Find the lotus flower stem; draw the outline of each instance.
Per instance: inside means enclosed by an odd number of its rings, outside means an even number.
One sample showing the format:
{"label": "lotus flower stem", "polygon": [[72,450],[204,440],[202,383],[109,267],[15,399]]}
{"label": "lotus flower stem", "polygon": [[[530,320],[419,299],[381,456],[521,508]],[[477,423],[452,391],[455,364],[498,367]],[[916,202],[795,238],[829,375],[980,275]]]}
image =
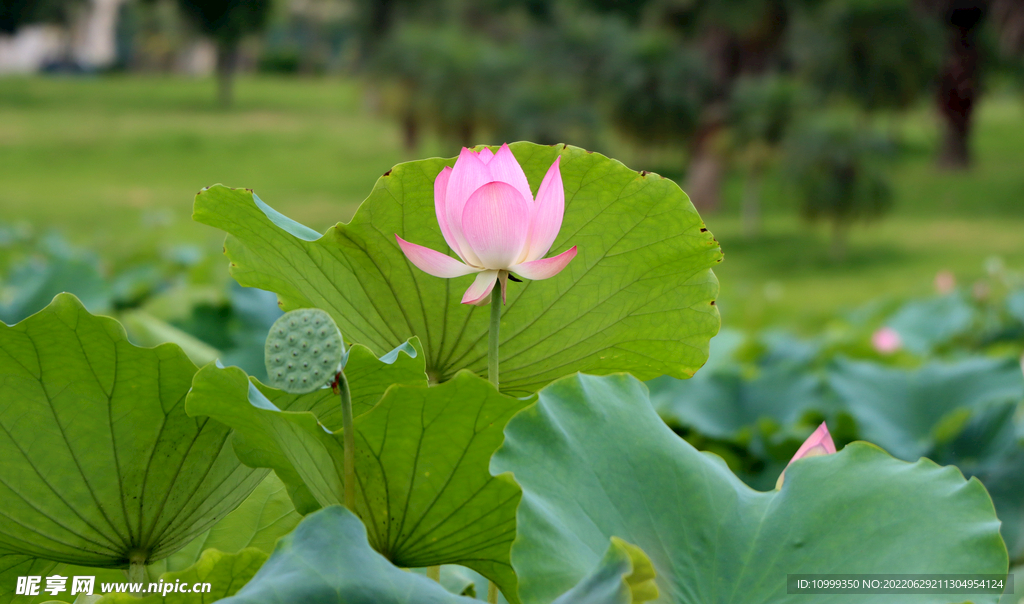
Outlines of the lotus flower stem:
{"label": "lotus flower stem", "polygon": [[355,444],[352,407],[350,388],[343,370],[340,370],[337,375],[337,382],[340,393],[343,418],[344,457],[344,505],[355,514],[355,483],[354,454]]}
{"label": "lotus flower stem", "polygon": [[500,318],[502,299],[501,290],[498,288],[494,288],[491,293],[488,362],[488,379],[497,389],[499,386],[499,340]]}
{"label": "lotus flower stem", "polygon": [[134,552],[129,555],[128,581],[134,583],[140,584],[146,582],[146,563],[147,561],[145,552]]}
{"label": "lotus flower stem", "polygon": [[[498,286],[492,289],[488,349],[488,379],[497,390],[499,386],[499,341],[500,317],[502,302],[502,290]],[[493,581],[489,581],[487,603],[492,604],[498,604],[498,590],[496,585]]]}

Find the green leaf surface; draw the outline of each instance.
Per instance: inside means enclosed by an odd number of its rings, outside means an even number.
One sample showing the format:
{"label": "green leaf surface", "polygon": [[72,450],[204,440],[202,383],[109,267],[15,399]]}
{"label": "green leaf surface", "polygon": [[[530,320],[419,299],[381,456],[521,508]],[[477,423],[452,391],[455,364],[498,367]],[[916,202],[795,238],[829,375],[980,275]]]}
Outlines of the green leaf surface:
{"label": "green leaf surface", "polygon": [[897,311],[886,323],[890,327],[899,333],[903,346],[913,353],[923,355],[959,336],[967,332],[974,323],[976,312],[961,292],[955,292],[948,295],[909,302]]}
{"label": "green leaf surface", "polygon": [[[252,581],[233,597],[222,601],[226,604],[290,604],[298,602],[305,604],[471,604],[480,600],[456,595],[421,574],[400,570],[370,546],[365,526],[351,512],[340,506],[330,506],[306,517],[294,532],[282,540],[274,553]],[[604,556],[584,581],[551,604],[642,604],[658,594],[653,582],[653,568],[643,550],[615,538]]]}
{"label": "green leaf surface", "polygon": [[[599,154],[572,147],[551,147],[522,142],[510,146],[535,192],[554,159],[559,156],[566,201],[565,219],[551,253],[577,245],[580,253],[557,277],[511,285],[501,321],[502,390],[512,393],[531,393],[554,379],[578,370],[599,374],[626,370],[646,380],[663,374],[687,378],[708,359],[708,339],[718,331],[721,322],[713,302],[720,288],[711,268],[722,259],[720,248],[678,185],[655,174],[638,173]],[[431,277],[412,266],[397,247],[395,235],[450,255],[435,218],[433,179],[455,159],[430,159],[398,165],[381,178],[349,223],[335,226],[314,242],[297,236],[257,202],[251,191],[214,186],[197,194],[193,219],[230,233],[225,246],[237,282],[277,293],[285,309],[319,307],[330,313],[345,336],[379,354],[417,334],[423,342],[428,373],[434,381],[445,381],[465,367],[481,375],[486,368],[488,310],[459,303],[473,276],[448,280]]]}
{"label": "green leaf surface", "polygon": [[[372,546],[402,568],[460,563],[492,579],[507,594],[514,594],[515,578],[508,560],[510,544],[515,537],[515,511],[520,491],[508,477],[492,477],[487,470],[490,457],[503,440],[502,429],[511,416],[532,401],[501,395],[486,381],[465,371],[446,383],[432,387],[392,386],[374,408],[356,418],[356,512],[367,525]],[[190,413],[209,415],[228,424],[248,439],[262,443],[262,458],[254,459],[247,450],[238,452],[246,463],[267,463],[287,482],[295,479],[323,507],[343,501],[343,441],[341,433],[328,433],[313,414],[275,410],[278,393],[268,390],[265,404],[256,407],[247,399],[244,377],[230,375],[238,370],[206,368],[197,376],[188,404]],[[353,375],[352,391],[358,391]]]}
{"label": "green leaf surface", "polygon": [[556,599],[553,604],[640,604],[656,599],[659,593],[655,581],[655,571],[649,559],[641,549],[613,536],[610,546],[596,568],[578,584]]}
{"label": "green leaf surface", "polygon": [[1016,360],[978,358],[952,363],[933,362],[915,371],[889,368],[873,363],[838,359],[829,371],[828,380],[846,410],[856,420],[859,437],[880,446],[896,457],[910,461],[931,453],[937,445],[950,441],[963,430],[972,415],[992,406],[1014,404],[1024,399],[1024,377]]}
{"label": "green leaf surface", "polygon": [[1019,323],[1024,324],[1024,289],[1021,289],[1007,296],[1006,303],[1006,308],[1010,315],[1016,319]]}
{"label": "green leaf surface", "polygon": [[[598,377],[580,375],[565,378],[540,391],[538,404],[518,414],[506,428],[506,441],[492,461],[492,472],[513,472],[524,493],[517,517],[519,536],[511,552],[524,604],[546,603],[581,580],[604,554],[610,537],[618,537],[644,549],[657,572],[658,602],[805,603],[808,596],[786,594],[787,573],[1006,573],[1007,557],[991,501],[978,480],[966,481],[954,467],[940,467],[925,459],[912,464],[896,460],[868,443],[853,443],[835,455],[807,458],[791,465],[781,491],[757,492],[743,485],[717,456],[700,453],[669,430],[650,407],[645,386],[629,375]],[[948,603],[957,597],[927,595],[857,596],[857,603]],[[847,595],[816,595],[815,603],[849,603]],[[997,596],[975,595],[975,603],[996,602]]]}
{"label": "green leaf surface", "polygon": [[[279,538],[293,530],[302,517],[296,513],[282,482],[271,472],[247,499],[213,527],[173,554],[146,567],[147,581],[157,582],[165,573],[183,571],[196,564],[207,550],[215,549],[232,554],[247,548],[255,548],[269,555],[273,550]],[[14,564],[24,568],[19,572],[11,570],[11,581],[7,580],[6,575],[0,576],[0,604],[33,604],[53,599],[49,594],[34,596],[15,596],[16,576],[27,575],[95,576],[97,584],[126,582],[126,572],[118,569],[104,569],[76,566],[13,555],[9,557],[0,557],[0,573]],[[73,602],[76,598],[68,592],[55,596],[62,601]],[[33,572],[29,572],[29,559],[37,565]]]}
{"label": "green leaf surface", "polygon": [[167,342],[173,343],[182,348],[191,361],[198,365],[204,365],[217,359],[222,355],[220,351],[192,335],[185,332],[172,325],[141,310],[136,310],[122,313],[120,317],[133,342],[140,346],[151,347]]}
{"label": "green leaf surface", "polygon": [[352,513],[340,506],[331,506],[308,516],[293,533],[282,539],[274,553],[249,584],[233,597],[223,600],[224,604],[359,604],[471,604],[479,601],[452,594],[436,583],[420,575],[400,570],[373,549],[368,542],[366,528]]}
{"label": "green leaf surface", "polygon": [[[268,554],[256,548],[245,548],[236,553],[229,554],[213,549],[207,549],[195,564],[181,571],[163,573],[158,579],[144,585],[141,599],[138,593],[110,593],[99,599],[96,604],[209,604],[234,595],[253,577],[268,558]],[[162,584],[179,584],[188,585],[189,593],[173,592],[163,593]],[[151,588],[159,590],[159,594],[150,592]],[[205,583],[209,583],[209,590],[206,589]]]}
{"label": "green leaf surface", "polygon": [[756,375],[748,378],[741,369],[698,375],[688,381],[665,377],[650,381],[651,400],[659,414],[671,425],[693,429],[707,437],[741,443],[749,441],[752,429],[760,423],[768,422],[774,427],[787,427],[797,422],[809,411],[820,411],[826,407],[823,382],[817,374],[800,369],[773,367],[758,371]]}
{"label": "green leaf surface", "polygon": [[74,250],[57,241],[49,241],[43,245],[46,258],[33,257],[17,264],[0,281],[0,322],[11,324],[19,322],[44,307],[60,292],[72,292],[93,312],[103,312],[109,310],[112,300],[111,292],[99,270],[98,258],[81,250]]}
{"label": "green leaf surface", "polygon": [[208,420],[188,417],[183,406],[196,369],[179,347],[167,344],[149,350],[130,345],[121,326],[110,318],[91,316],[74,296],[62,293],[43,311],[13,326],[0,325],[0,460],[0,549],[68,563],[100,567],[126,567],[130,556],[142,554],[149,560],[158,560],[181,548],[232,510],[258,485],[267,472],[242,466],[228,444],[229,428]]}
{"label": "green leaf surface", "polygon": [[147,575],[154,581],[163,573],[184,570],[198,561],[202,553],[209,549],[215,549],[225,553],[235,553],[246,548],[255,548],[269,555],[273,550],[278,539],[292,530],[302,518],[296,511],[285,486],[275,474],[270,473],[242,503],[209,530],[202,534],[176,553],[147,567]]}
{"label": "green leaf surface", "polygon": [[[209,415],[236,429],[232,437],[234,450],[242,461],[251,467],[272,468],[286,485],[298,512],[304,515],[322,506],[309,491],[275,438],[275,425],[266,423],[260,409],[300,412],[309,411],[329,430],[340,430],[342,423],[340,399],[329,387],[306,394],[289,394],[262,384],[239,369],[208,366],[198,372],[185,406],[192,415]],[[352,394],[353,414],[359,416],[373,407],[392,384],[426,385],[422,352],[418,339],[414,338],[381,360],[364,347],[356,344],[349,350],[346,372]]]}
{"label": "green leaf surface", "polygon": [[[20,554],[0,554],[0,604],[10,604],[14,602],[29,602],[33,599],[28,596],[23,596],[16,595],[17,581],[18,577],[27,576],[38,576],[43,577],[48,575],[57,567],[59,563]],[[45,593],[38,597],[39,601],[50,599],[50,595]]]}

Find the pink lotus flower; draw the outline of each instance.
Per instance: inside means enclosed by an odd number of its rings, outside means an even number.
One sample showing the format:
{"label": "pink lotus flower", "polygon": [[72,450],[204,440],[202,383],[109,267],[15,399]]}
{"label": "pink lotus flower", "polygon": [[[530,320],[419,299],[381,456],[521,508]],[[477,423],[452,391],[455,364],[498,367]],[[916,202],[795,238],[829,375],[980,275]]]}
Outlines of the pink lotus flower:
{"label": "pink lotus flower", "polygon": [[[804,442],[787,465],[787,469],[795,460],[803,458],[832,454],[836,453],[836,448],[824,421]],[[776,489],[781,488],[784,482],[785,468],[777,480]]]}
{"label": "pink lotus flower", "polygon": [[463,148],[454,168],[444,168],[434,181],[435,212],[441,231],[448,245],[462,261],[428,248],[404,240],[396,234],[396,239],[406,257],[417,267],[434,277],[451,278],[476,273],[477,277],[463,295],[462,304],[485,305],[496,282],[500,282],[503,302],[509,272],[531,280],[547,279],[559,273],[577,254],[576,246],[554,257],[545,258],[561,227],[564,210],[564,192],[557,157],[545,176],[534,199],[525,175],[506,143],[495,154],[486,148],[478,152]]}
{"label": "pink lotus flower", "polygon": [[886,355],[891,354],[899,350],[902,346],[902,340],[898,332],[889,327],[882,327],[873,333],[871,340],[872,345],[877,352]]}

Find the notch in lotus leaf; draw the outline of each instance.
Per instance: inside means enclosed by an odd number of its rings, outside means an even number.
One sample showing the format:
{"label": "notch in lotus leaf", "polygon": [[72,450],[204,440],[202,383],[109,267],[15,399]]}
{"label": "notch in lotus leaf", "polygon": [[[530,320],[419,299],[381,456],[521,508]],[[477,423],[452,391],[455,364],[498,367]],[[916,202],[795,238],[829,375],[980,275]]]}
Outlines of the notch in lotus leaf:
{"label": "notch in lotus leaf", "polygon": [[270,384],[274,387],[292,394],[303,394],[312,392],[332,382],[342,365],[346,352],[340,331],[331,317],[320,309],[307,308],[291,311],[283,315],[271,327],[265,346],[265,361]]}

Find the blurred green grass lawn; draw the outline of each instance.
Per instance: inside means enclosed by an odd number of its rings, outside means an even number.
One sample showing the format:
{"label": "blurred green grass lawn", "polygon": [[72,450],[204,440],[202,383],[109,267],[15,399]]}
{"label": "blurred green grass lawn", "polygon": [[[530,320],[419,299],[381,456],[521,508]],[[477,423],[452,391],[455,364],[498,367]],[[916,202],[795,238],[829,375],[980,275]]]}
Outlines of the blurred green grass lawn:
{"label": "blurred green grass lawn", "polygon": [[[58,228],[73,242],[96,250],[114,265],[178,242],[194,242],[210,250],[219,250],[223,234],[190,221],[192,198],[200,188],[214,183],[253,188],[267,204],[320,231],[349,217],[379,177],[395,163],[413,158],[403,156],[397,126],[365,109],[364,96],[355,82],[326,79],[247,78],[238,83],[236,109],[225,113],[214,106],[214,82],[194,79],[136,76],[92,78],[0,78],[0,223],[28,222],[37,229]],[[905,148],[895,166],[895,209],[887,218],[852,229],[849,258],[839,265],[829,260],[826,225],[809,226],[798,218],[796,207],[779,178],[768,178],[764,189],[765,225],[763,235],[747,240],[741,234],[737,208],[742,184],[737,176],[728,182],[723,212],[703,215],[706,223],[722,244],[726,260],[716,271],[722,284],[721,307],[725,326],[755,328],[782,322],[807,333],[820,328],[838,313],[877,297],[898,298],[927,294],[938,269],[952,270],[962,284],[982,275],[986,258],[999,255],[1011,268],[1024,269],[1024,104],[1018,97],[989,98],[981,107],[975,137],[977,167],[969,173],[943,173],[932,167],[937,128],[927,106],[897,122]],[[421,156],[455,153],[430,140]],[[610,154],[636,169],[651,167],[631,164],[629,150]]]}

